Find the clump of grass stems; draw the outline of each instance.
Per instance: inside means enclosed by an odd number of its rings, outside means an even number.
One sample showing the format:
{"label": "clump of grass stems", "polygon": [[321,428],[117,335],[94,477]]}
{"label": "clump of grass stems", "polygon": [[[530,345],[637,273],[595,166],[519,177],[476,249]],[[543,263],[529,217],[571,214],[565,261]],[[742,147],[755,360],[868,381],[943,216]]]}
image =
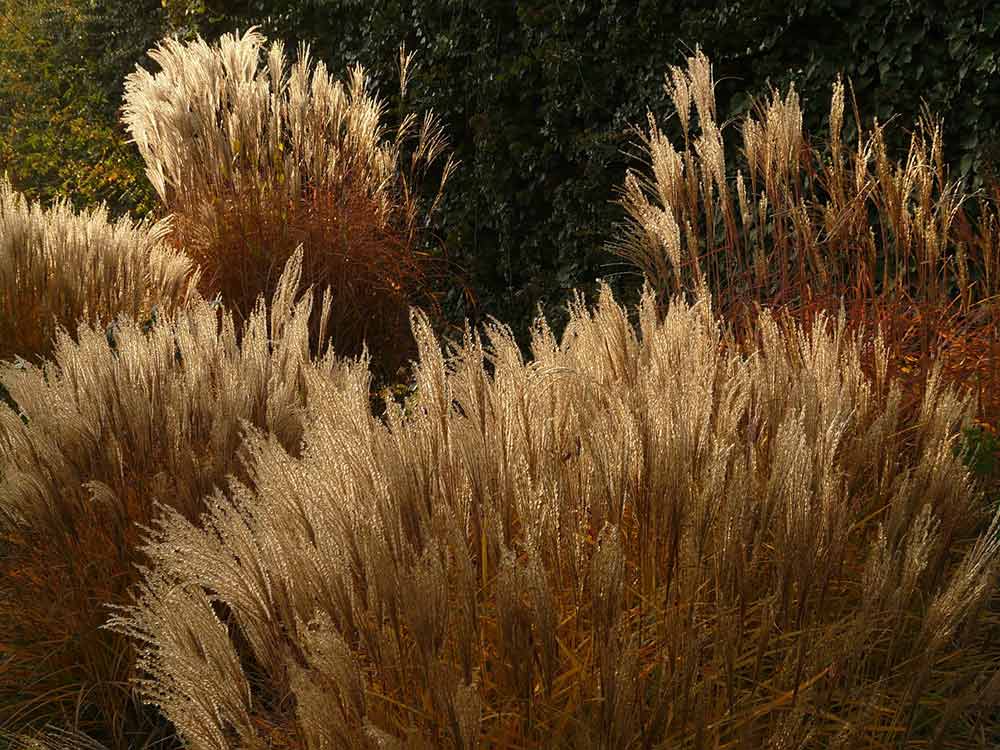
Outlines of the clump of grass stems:
{"label": "clump of grass stems", "polygon": [[[958,432],[973,428],[983,399],[953,387],[943,337],[953,331],[966,351],[995,341],[983,322],[996,285],[995,223],[949,231],[962,201],[943,177],[937,128],[927,157],[916,134],[906,168],[889,165],[878,128],[846,172],[837,135],[832,135],[833,165],[813,171],[793,91],[743,128],[752,203],[741,173],[729,189],[707,58],[699,53],[667,77],[688,144],[692,101],[703,132],[681,156],[650,123],[651,182],[627,175],[623,203],[632,220],[616,249],[647,276],[636,329],[605,286],[593,312],[577,297],[560,342],[540,317],[532,332],[532,362],[524,363],[511,330],[495,322],[443,354],[426,313],[412,311],[415,390],[406,411],[387,397],[384,418],[372,413],[368,367],[310,363],[309,305],[271,343],[297,355],[281,394],[297,394],[280,419],[246,420],[234,463],[185,508],[154,482],[134,495],[104,493],[107,509],[143,502],[146,566],[132,594],[106,600],[115,614],[96,627],[127,640],[138,670],[125,681],[156,706],[189,748],[280,747],[981,747],[1000,738],[996,582],[1000,567],[1000,511],[989,511],[957,448]],[[47,468],[25,471],[0,489],[16,499],[21,527],[67,518],[57,499],[38,501]],[[8,417],[0,427],[20,445],[72,427],[71,411],[37,404],[41,425]],[[899,322],[908,321],[921,339],[919,389],[905,378],[914,335]],[[214,378],[210,399],[238,398],[240,382]],[[300,283],[284,279],[271,311],[286,309]],[[843,111],[843,87],[837,82],[830,121],[838,134]],[[75,734],[13,740],[63,748]],[[235,342],[184,368],[190,380]],[[0,379],[27,386],[43,379],[35,370]],[[127,372],[152,372],[139,356]]]}
{"label": "clump of grass stems", "polygon": [[971,420],[972,401],[943,386],[935,372],[914,423],[900,424],[900,389],[884,375],[885,342],[874,338],[881,374],[872,382],[860,367],[864,338],[822,317],[789,340],[766,310],[759,318],[760,343],[747,355],[724,351],[731,342],[703,296],[690,306],[677,297],[661,320],[648,287],[641,304],[639,337],[605,287],[593,314],[578,299],[560,344],[539,318],[526,365],[508,328],[488,326],[489,347],[470,332],[461,348],[445,358],[425,317],[414,314],[419,398],[411,418],[389,403],[384,423],[366,409],[369,376],[359,369],[338,386],[307,372],[312,394],[301,456],[292,456],[263,433],[248,437],[246,452],[252,485],[233,479],[229,498],[216,492],[197,526],[165,506],[143,548],[153,561],[132,605],[106,625],[141,642],[139,689],[169,717],[191,749],[257,746],[268,737],[285,737],[289,747],[660,747],[687,746],[896,747],[921,730],[954,747],[974,746],[980,708],[997,698],[995,623],[986,612],[1000,566],[1000,513],[990,523],[952,446],[957,429]]}
{"label": "clump of grass stems", "polygon": [[[301,250],[290,259],[268,311],[261,298],[237,342],[232,314],[196,296],[190,305],[151,324],[121,316],[110,339],[103,327],[81,323],[76,342],[60,329],[50,361],[24,367],[0,362],[0,378],[20,410],[0,408],[0,530],[4,542],[0,562],[0,637],[5,665],[0,673],[0,724],[25,728],[50,723],[96,732],[103,741],[123,750],[137,737],[157,735],[162,723],[128,688],[136,654],[124,638],[98,627],[106,620],[105,602],[127,603],[129,586],[138,578],[138,524],[149,523],[156,499],[167,501],[187,518],[197,519],[207,495],[229,475],[246,476],[238,455],[245,426],[261,428],[293,454],[300,449],[305,369],[317,368],[336,382],[346,367],[328,349],[322,359],[310,359],[307,322],[312,310],[312,292],[296,297],[302,270]],[[323,294],[321,335],[333,300]]]}
{"label": "clump of grass stems", "polygon": [[150,315],[154,308],[169,312],[185,304],[201,277],[190,259],[167,244],[170,220],[134,222],[126,216],[111,222],[105,205],[76,214],[68,200],[59,200],[47,209],[37,202],[30,203],[4,178],[0,180],[0,360],[10,360],[16,356],[37,363],[51,353],[57,328],[74,329],[79,322],[108,324],[121,313],[140,318]]}
{"label": "clump of grass stems", "polygon": [[890,365],[903,382],[906,405],[916,409],[934,363],[939,361],[949,381],[971,385],[979,397],[978,417],[994,427],[1000,425],[1000,391],[997,387],[1000,358],[1000,273],[996,207],[980,199],[980,225],[973,228],[962,209],[961,184],[948,180],[941,149],[941,126],[926,112],[913,135],[905,164],[891,163],[877,119],[866,137],[855,101],[856,149],[841,141],[846,89],[838,77],[832,92],[829,141],[823,153],[807,140],[794,84],[783,98],[777,90],[740,124],[745,171],[737,168],[734,180],[716,115],[712,66],[700,49],[682,67],[672,66],[665,78],[665,90],[675,107],[684,139],[684,151],[676,151],[649,113],[649,133],[640,133],[653,175],[647,178],[628,172],[620,201],[629,216],[625,233],[608,247],[640,268],[662,298],[704,284],[712,291],[720,313],[736,325],[738,339],[754,336],[753,320],[761,306],[778,311],[783,321],[793,319],[808,328],[818,312],[834,313],[843,302],[850,326],[882,327],[890,353]]}
{"label": "clump of grass stems", "polygon": [[[323,62],[314,62],[308,46],[300,46],[296,62],[289,64],[281,42],[270,43],[253,28],[242,35],[224,34],[216,45],[165,39],[149,55],[161,68],[154,74],[139,68],[126,79],[124,121],[147,166],[147,173],[163,204],[174,217],[172,239],[205,270],[200,289],[207,299],[218,294],[240,323],[261,295],[271,295],[279,270],[296,247],[303,246],[303,284],[332,289],[333,299],[328,327],[338,353],[357,356],[366,341],[382,375],[390,375],[413,354],[407,316],[412,303],[439,314],[437,297],[429,282],[443,273],[447,262],[420,249],[424,235],[421,220],[435,211],[447,180],[458,164],[447,156],[437,192],[424,215],[417,185],[444,153],[447,144],[436,117],[429,111],[420,123],[413,112],[403,117],[391,141],[384,140],[384,103],[372,94],[363,67],[351,68],[346,84],[332,79]],[[401,109],[413,55],[399,49]],[[419,125],[417,142],[406,161],[403,150]],[[311,322],[315,351],[317,316]]]}

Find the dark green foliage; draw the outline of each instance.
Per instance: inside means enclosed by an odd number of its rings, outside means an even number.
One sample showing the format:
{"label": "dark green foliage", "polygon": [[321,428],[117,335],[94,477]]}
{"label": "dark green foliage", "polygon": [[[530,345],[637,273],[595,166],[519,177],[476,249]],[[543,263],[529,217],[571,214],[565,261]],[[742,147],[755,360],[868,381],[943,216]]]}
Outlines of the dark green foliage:
{"label": "dark green foliage", "polygon": [[14,186],[29,198],[49,203],[58,196],[69,197],[79,209],[107,201],[113,216],[128,211],[139,217],[155,208],[154,193],[144,173],[143,163],[118,120],[124,77],[166,31],[160,0],[0,0],[0,173],[7,172]]}
{"label": "dark green foliage", "polygon": [[[967,186],[974,191],[989,184],[990,165],[984,157],[997,148],[996,126],[1000,113],[1000,85],[995,81],[1000,57],[1000,7],[985,0],[962,0],[946,3],[894,0],[867,3],[854,0],[799,0],[787,3],[759,1],[727,3],[717,17],[736,36],[720,35],[715,44],[703,44],[714,61],[747,59],[752,65],[752,89],[759,90],[758,83],[768,79],[783,90],[792,79],[803,96],[806,131],[825,134],[829,121],[829,87],[839,70],[853,80],[865,126],[876,116],[882,124],[895,115],[897,119],[887,137],[888,148],[905,150],[915,121],[926,104],[931,111],[946,118],[944,153],[945,162],[957,166],[952,175],[968,178]],[[735,43],[740,36],[747,43],[760,39],[757,49],[741,52],[743,42]],[[845,135],[854,138],[853,118],[846,117]]]}
{"label": "dark green foliage", "polygon": [[968,467],[979,484],[984,489],[987,506],[993,514],[1000,510],[1000,438],[995,432],[978,425],[963,431],[963,439],[953,448],[955,455],[961,455],[964,464]]}
{"label": "dark green foliage", "polygon": [[963,439],[954,448],[955,454],[962,457],[963,462],[986,490],[988,503],[995,508],[1000,502],[1000,436],[994,431],[985,428],[980,424],[963,431]]}
{"label": "dark green foliage", "polygon": [[954,447],[955,456],[961,455],[963,462],[972,472],[975,476],[981,479],[1000,478],[1000,440],[997,435],[981,426],[976,426],[963,431],[964,439],[961,444]]}
{"label": "dark green foliage", "polygon": [[[19,408],[17,404],[12,398],[3,383],[0,383],[0,402],[19,412]],[[20,414],[21,418],[24,423],[28,421],[26,415]]]}

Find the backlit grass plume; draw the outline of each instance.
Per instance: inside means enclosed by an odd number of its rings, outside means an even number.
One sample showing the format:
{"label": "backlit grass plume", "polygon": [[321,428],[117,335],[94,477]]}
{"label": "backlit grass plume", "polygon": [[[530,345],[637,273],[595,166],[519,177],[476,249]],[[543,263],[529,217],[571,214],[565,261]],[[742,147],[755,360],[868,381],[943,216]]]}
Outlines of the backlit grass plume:
{"label": "backlit grass plume", "polygon": [[[139,68],[126,79],[124,121],[147,165],[147,173],[167,209],[174,214],[175,239],[206,271],[200,288],[207,298],[219,293],[238,321],[247,314],[260,293],[270,294],[280,267],[298,244],[303,246],[303,283],[334,289],[329,325],[337,353],[357,354],[364,339],[388,372],[404,362],[411,345],[407,320],[409,305],[417,303],[433,311],[437,299],[427,290],[425,277],[440,261],[418,250],[422,217],[415,182],[445,151],[445,139],[435,117],[429,112],[420,123],[417,144],[401,168],[402,148],[418,124],[415,113],[404,117],[391,142],[384,139],[384,103],[372,95],[362,66],[351,68],[346,84],[332,79],[323,62],[313,63],[308,46],[299,47],[297,60],[289,65],[281,42],[270,43],[252,29],[241,36],[224,34],[216,45],[165,39],[149,55],[162,68],[155,74]],[[429,213],[433,212],[455,163],[448,157]],[[401,98],[405,92],[411,56],[400,50]]]}
{"label": "backlit grass plume", "polygon": [[107,325],[121,313],[146,320],[155,304],[161,312],[169,312],[186,302],[200,277],[190,259],[164,242],[170,226],[169,221],[133,223],[127,216],[112,223],[104,206],[76,214],[68,200],[59,200],[48,210],[36,202],[30,203],[4,178],[0,179],[0,361],[19,356],[36,363],[51,352],[58,326],[74,331],[79,321]]}
{"label": "backlit grass plume", "polygon": [[[861,371],[861,339],[825,318],[787,341],[767,311],[760,318],[761,343],[747,356],[720,351],[726,339],[705,297],[690,306],[678,297],[660,321],[648,286],[642,302],[640,338],[605,286],[596,313],[575,304],[560,344],[540,319],[533,333],[534,362],[523,364],[511,331],[492,325],[487,346],[470,334],[454,357],[444,358],[424,316],[414,317],[419,401],[409,419],[390,403],[385,424],[367,411],[365,373],[354,370],[345,389],[306,371],[311,395],[301,457],[260,434],[247,440],[251,485],[235,480],[230,500],[216,493],[200,528],[166,508],[144,548],[153,560],[134,605],[106,626],[141,640],[142,694],[162,708],[192,750],[262,747],[280,737],[285,748],[379,748],[898,747],[910,736],[947,738],[947,747],[976,747],[986,711],[998,698],[996,618],[985,611],[1000,569],[1000,516],[989,522],[950,446],[972,406],[933,378],[915,422],[901,424],[899,387],[886,380],[882,340],[874,343],[880,374],[873,382]],[[915,434],[916,454],[904,449],[906,431]]]}
{"label": "backlit grass plume", "polygon": [[824,148],[804,134],[798,96],[793,85],[783,98],[778,91],[740,123],[743,168],[733,170],[716,117],[713,73],[709,59],[699,50],[682,66],[671,66],[663,86],[674,107],[685,141],[678,152],[649,113],[649,133],[640,133],[651,174],[627,173],[621,201],[629,217],[624,231],[608,248],[640,268],[664,301],[672,294],[708,285],[719,311],[751,337],[756,306],[779,307],[807,327],[818,311],[835,312],[844,301],[850,326],[879,323],[885,332],[891,365],[906,385],[903,401],[916,406],[936,358],[940,359],[950,382],[963,382],[977,389],[984,418],[1000,428],[1000,242],[997,207],[980,199],[981,223],[973,228],[962,209],[961,183],[948,179],[942,155],[942,126],[927,115],[917,124],[904,165],[890,160],[877,118],[871,135],[865,136],[855,102],[856,147],[841,141],[846,90],[839,78],[832,90],[829,137]]}
{"label": "backlit grass plume", "polygon": [[[126,639],[98,627],[106,620],[105,602],[127,603],[129,587],[138,577],[137,525],[150,522],[156,499],[167,503],[192,520],[204,509],[203,499],[230,474],[246,477],[238,455],[246,425],[262,429],[294,455],[303,435],[304,373],[314,368],[335,384],[347,370],[328,353],[315,363],[309,359],[307,323],[312,307],[312,293],[296,298],[301,271],[301,252],[292,255],[268,310],[262,299],[251,315],[238,344],[231,314],[215,309],[198,296],[189,308],[162,319],[148,331],[140,321],[123,318],[116,323],[111,341],[103,329],[81,324],[77,343],[60,330],[50,362],[20,370],[9,364],[0,366],[0,383],[7,387],[23,415],[0,407],[0,589],[0,724],[18,730],[50,723],[89,732],[118,750],[128,750],[141,737],[154,737],[159,718],[132,696],[127,682],[135,657]],[[330,308],[328,296],[321,307],[321,318]]]}
{"label": "backlit grass plume", "polygon": [[[350,244],[361,228],[392,226],[396,145],[378,146],[378,110],[357,69],[345,91],[302,51],[288,74],[279,44],[260,68],[261,37],[252,32],[210,46],[166,41],[156,53],[163,71],[130,77],[126,118],[182,238],[234,300],[222,323],[203,304],[147,334],[125,323],[111,352],[102,334],[82,327],[78,345],[61,335],[52,365],[0,373],[25,415],[0,410],[0,518],[16,546],[4,557],[3,684],[23,686],[8,726],[53,706],[78,733],[77,698],[122,749],[140,697],[157,706],[189,750],[372,748],[972,748],[1000,744],[1000,511],[989,511],[955,447],[976,413],[976,396],[954,388],[930,353],[934,335],[977,330],[975,306],[997,290],[995,223],[952,236],[951,217],[961,217],[957,188],[944,181],[937,130],[927,157],[918,137],[905,168],[890,165],[877,132],[846,171],[839,141],[844,89],[834,87],[830,166],[813,170],[793,92],[744,127],[749,187],[741,172],[729,186],[707,59],[699,53],[667,78],[687,142],[693,104],[702,133],[679,155],[650,123],[651,182],[627,176],[623,202],[632,222],[615,248],[648,276],[635,327],[604,285],[595,310],[576,297],[560,340],[540,318],[532,330],[532,361],[525,364],[511,331],[495,322],[443,354],[427,314],[411,311],[416,389],[406,411],[388,398],[384,418],[372,413],[368,367],[309,359],[344,294],[324,265],[339,257],[345,280],[362,278]],[[259,307],[238,341],[239,302],[299,240],[303,243],[273,295],[270,330]],[[909,308],[924,323],[921,388],[909,402],[899,376],[908,343],[895,326]],[[314,317],[309,296],[290,310],[305,280],[334,288]],[[432,161],[440,143],[428,124],[417,153]],[[396,237],[407,237],[415,214],[404,209]],[[49,736],[39,746],[66,747],[66,738]],[[869,225],[871,200],[882,223]]]}

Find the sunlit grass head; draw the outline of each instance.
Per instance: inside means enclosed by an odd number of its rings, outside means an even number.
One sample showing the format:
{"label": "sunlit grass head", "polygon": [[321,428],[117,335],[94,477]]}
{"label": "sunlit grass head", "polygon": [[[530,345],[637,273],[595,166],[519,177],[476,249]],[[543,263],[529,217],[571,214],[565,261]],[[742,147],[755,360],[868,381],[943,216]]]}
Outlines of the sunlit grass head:
{"label": "sunlit grass head", "polygon": [[0,360],[11,360],[18,356],[35,363],[51,353],[58,327],[74,332],[79,322],[108,325],[120,314],[147,319],[154,307],[166,314],[186,303],[201,276],[189,257],[169,246],[165,240],[170,228],[169,220],[134,222],[126,216],[112,222],[104,206],[76,213],[68,200],[57,200],[50,208],[27,200],[4,178],[0,180]]}
{"label": "sunlit grass head", "polygon": [[[243,35],[224,34],[216,44],[166,39],[149,54],[161,69],[154,73],[139,68],[126,80],[124,121],[147,164],[147,172],[165,207],[175,215],[174,239],[205,269],[201,288],[206,297],[219,293],[239,320],[246,316],[260,293],[270,294],[281,266],[298,245],[304,246],[303,282],[334,290],[330,327],[338,353],[358,354],[363,341],[388,371],[403,363],[412,347],[406,319],[410,303],[435,311],[436,298],[425,282],[443,269],[439,260],[420,250],[424,217],[433,212],[455,163],[449,155],[443,167],[438,190],[425,214],[418,191],[419,180],[445,153],[445,138],[435,116],[407,114],[389,140],[383,121],[387,105],[373,94],[363,67],[351,67],[345,81],[334,80],[322,61],[314,61],[308,46],[300,46],[296,60],[290,64],[280,41],[267,45],[263,35],[252,29]],[[405,93],[409,66],[413,56],[400,49],[401,98]],[[415,132],[418,139],[410,152],[404,152]]]}

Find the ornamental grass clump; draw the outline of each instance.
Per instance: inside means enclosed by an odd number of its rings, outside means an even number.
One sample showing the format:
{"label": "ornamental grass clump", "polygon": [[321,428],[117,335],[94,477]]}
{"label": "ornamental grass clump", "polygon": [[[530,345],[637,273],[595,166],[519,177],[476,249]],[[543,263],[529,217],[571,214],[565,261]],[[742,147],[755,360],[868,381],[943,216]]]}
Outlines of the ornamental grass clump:
{"label": "ornamental grass clump", "polygon": [[[116,750],[126,750],[162,731],[160,718],[129,692],[135,653],[125,638],[99,627],[107,618],[106,602],[127,603],[129,587],[138,579],[137,525],[150,522],[155,501],[162,501],[193,521],[204,508],[203,499],[230,474],[246,477],[238,455],[246,426],[261,428],[293,455],[297,455],[303,431],[302,408],[307,395],[305,371],[321,372],[330,384],[343,379],[347,370],[328,350],[322,360],[309,360],[307,324],[312,308],[312,292],[296,298],[301,272],[301,252],[291,257],[268,310],[261,299],[237,343],[232,315],[211,306],[197,295],[190,306],[150,327],[135,319],[120,318],[110,339],[103,328],[81,324],[76,342],[60,330],[50,362],[20,369],[8,364],[0,365],[0,382],[9,390],[21,413],[0,407],[0,529],[5,547],[0,557],[0,653],[0,725],[20,731],[51,723],[90,733]],[[321,310],[321,330],[332,300],[325,294]]]}
{"label": "ornamental grass clump", "polygon": [[200,276],[190,259],[164,242],[170,228],[169,220],[133,222],[126,216],[112,223],[105,206],[76,214],[68,200],[59,200],[47,209],[37,202],[30,203],[4,178],[0,179],[0,360],[11,360],[18,356],[36,363],[51,353],[58,326],[73,330],[79,321],[108,324],[120,314],[146,319],[155,308],[168,313],[186,303]]}
{"label": "ornamental grass clump", "polygon": [[[426,313],[412,312],[415,390],[405,410],[387,397],[384,417],[372,413],[368,367],[309,360],[333,314],[327,296],[314,326],[310,293],[291,311],[307,256],[295,254],[274,295],[270,331],[258,307],[240,341],[233,315],[204,305],[148,332],[126,320],[113,341],[84,326],[76,344],[62,333],[51,365],[0,372],[24,413],[0,410],[0,523],[15,547],[2,563],[0,711],[8,729],[47,715],[70,733],[9,740],[32,747],[66,747],[91,726],[119,750],[170,730],[190,750],[365,748],[984,747],[1000,744],[1000,510],[988,510],[957,448],[959,432],[973,426],[976,398],[946,382],[947,359],[922,358],[925,378],[911,400],[896,355],[909,341],[885,320],[917,309],[919,321],[943,321],[950,293],[957,288],[962,332],[995,285],[995,223],[980,228],[978,267],[968,247],[947,254],[949,216],[960,209],[952,187],[933,202],[926,170],[891,170],[883,154],[871,181],[863,148],[848,179],[833,166],[823,200],[806,202],[792,177],[804,151],[793,98],[773,105],[773,124],[746,126],[753,210],[736,175],[744,236],[737,232],[727,180],[707,61],[697,53],[673,87],[686,137],[692,99],[703,131],[692,154],[677,155],[652,128],[655,206],[630,174],[624,201],[633,221],[619,249],[648,274],[635,328],[604,286],[595,311],[576,298],[559,341],[541,317],[532,330],[532,362],[524,362],[511,330],[495,322],[443,354]],[[261,236],[220,220],[211,195],[235,195],[225,209],[268,206],[308,160],[287,157],[295,138],[258,151],[233,134],[265,132],[291,100],[264,96],[285,78],[279,47],[260,76],[246,36],[211,49],[173,43],[173,87],[184,91],[183,71],[208,70],[239,80],[259,119],[220,115],[225,139],[187,132],[195,160],[181,153],[185,138],[166,137],[160,191],[194,246],[217,231],[250,254]],[[178,109],[171,90],[150,84],[149,108],[164,107],[179,130],[216,110]],[[243,159],[288,169],[247,171],[187,182],[167,176],[197,174],[203,163],[241,165]],[[869,197],[888,211],[884,242],[870,242]],[[807,226],[812,210],[823,216],[823,238]],[[910,214],[911,181],[920,197]]]}
{"label": "ornamental grass clump", "polygon": [[834,313],[844,302],[850,327],[882,325],[890,352],[890,364],[904,386],[904,404],[916,409],[934,363],[939,360],[948,381],[969,385],[979,394],[980,416],[995,428],[1000,426],[1000,242],[997,206],[979,199],[981,222],[973,227],[962,208],[961,183],[948,179],[942,155],[941,124],[923,116],[914,132],[905,164],[890,162],[877,118],[872,132],[865,136],[856,103],[854,113],[858,141],[855,148],[841,141],[846,89],[839,78],[832,90],[829,139],[824,150],[808,140],[794,86],[783,97],[776,91],[741,122],[743,169],[733,170],[716,117],[712,65],[699,49],[685,67],[671,66],[663,89],[674,105],[685,145],[678,152],[649,113],[649,132],[640,133],[652,173],[647,178],[628,171],[621,201],[628,215],[626,231],[608,248],[641,268],[662,299],[704,283],[712,292],[718,309],[737,327],[737,338],[752,336],[757,307],[781,308],[781,321],[792,319],[808,327],[819,311]]}
{"label": "ornamental grass clump", "polygon": [[[455,164],[449,155],[443,168],[439,189],[424,217],[416,184],[445,151],[445,138],[432,112],[423,117],[415,147],[404,161],[402,150],[418,124],[415,113],[404,116],[391,142],[384,140],[384,103],[371,94],[363,67],[351,68],[346,84],[332,79],[323,62],[313,63],[308,46],[300,46],[295,64],[289,65],[280,41],[265,48],[266,38],[252,29],[243,35],[223,35],[216,45],[165,39],[149,55],[162,69],[154,74],[139,68],[126,79],[124,121],[146,163],[148,175],[166,209],[174,215],[173,240],[205,269],[200,288],[206,299],[219,294],[238,322],[248,314],[259,294],[270,295],[279,269],[297,246],[303,245],[303,283],[334,290],[329,326],[337,353],[356,355],[366,340],[381,372],[390,374],[414,352],[408,325],[408,307],[415,303],[435,313],[438,304],[428,280],[443,270],[442,259],[420,250],[423,222],[434,210]],[[405,94],[411,55],[400,49],[401,101]],[[313,345],[319,319],[313,317]]]}
{"label": "ornamental grass clump", "polygon": [[[260,432],[246,438],[248,481],[233,478],[229,498],[217,489],[199,525],[165,506],[143,548],[152,560],[134,599],[105,625],[140,644],[138,690],[171,720],[190,750],[226,750],[239,747],[376,748],[899,747],[920,736],[960,749],[1000,735],[988,711],[1000,698],[996,613],[987,610],[1000,570],[1000,513],[991,520],[974,494],[968,472],[951,450],[957,430],[971,420],[972,400],[943,385],[934,371],[915,420],[901,421],[899,386],[887,374],[886,347],[820,315],[809,333],[795,327],[788,339],[767,310],[759,317],[759,340],[746,355],[736,352],[704,295],[691,306],[678,296],[661,319],[648,286],[639,309],[640,336],[605,286],[595,312],[576,300],[560,344],[541,317],[532,331],[533,362],[524,364],[511,330],[494,324],[445,357],[425,316],[415,313],[417,401],[409,418],[390,402],[383,422],[366,408],[370,374],[356,368],[339,387],[309,369],[302,372],[310,390],[301,456]],[[861,365],[863,342],[874,347],[875,377],[866,376]]]}

